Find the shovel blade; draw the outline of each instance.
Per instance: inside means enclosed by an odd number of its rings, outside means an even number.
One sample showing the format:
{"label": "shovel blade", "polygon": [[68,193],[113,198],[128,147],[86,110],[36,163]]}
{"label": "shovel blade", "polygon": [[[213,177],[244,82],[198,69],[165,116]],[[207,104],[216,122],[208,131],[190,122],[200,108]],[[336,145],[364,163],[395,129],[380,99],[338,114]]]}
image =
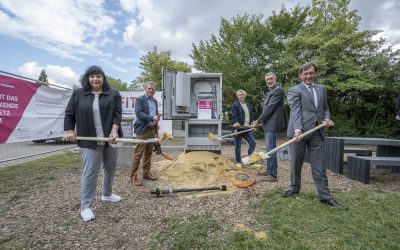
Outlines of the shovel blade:
{"label": "shovel blade", "polygon": [[262,152],[257,154],[259,154],[259,156],[263,159],[255,160],[251,160],[249,156],[244,157],[241,159],[242,163],[247,165],[250,164],[266,159],[268,159],[270,156],[267,154]]}

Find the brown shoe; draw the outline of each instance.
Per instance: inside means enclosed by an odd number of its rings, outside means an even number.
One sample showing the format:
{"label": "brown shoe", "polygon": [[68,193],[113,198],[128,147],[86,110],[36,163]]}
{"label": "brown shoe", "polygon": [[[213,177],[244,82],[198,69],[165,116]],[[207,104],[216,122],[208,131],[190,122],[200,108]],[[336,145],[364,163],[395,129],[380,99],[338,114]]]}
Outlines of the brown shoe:
{"label": "brown shoe", "polygon": [[141,186],[142,185],[140,181],[138,180],[136,176],[135,177],[131,177],[131,183],[133,187],[137,186]]}
{"label": "brown shoe", "polygon": [[259,176],[269,176],[268,173],[263,171],[262,173],[261,171],[256,174]]}
{"label": "brown shoe", "polygon": [[266,181],[269,182],[278,182],[278,181],[277,177],[274,177],[269,175],[266,177]]}
{"label": "brown shoe", "polygon": [[158,179],[158,178],[150,174],[145,174],[144,176],[143,174],[143,179],[151,180],[154,181]]}

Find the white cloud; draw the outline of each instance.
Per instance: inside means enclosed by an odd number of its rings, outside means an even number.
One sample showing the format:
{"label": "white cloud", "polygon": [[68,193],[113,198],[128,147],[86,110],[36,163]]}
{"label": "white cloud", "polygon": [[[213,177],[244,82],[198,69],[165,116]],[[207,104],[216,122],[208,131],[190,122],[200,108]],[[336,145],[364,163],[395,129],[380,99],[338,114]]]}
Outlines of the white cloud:
{"label": "white cloud", "polygon": [[97,49],[94,41],[102,37],[107,31],[113,27],[115,23],[114,19],[108,16],[104,9],[104,2],[100,0],[60,1],[36,0],[27,1],[23,0],[1,0],[0,5],[2,11],[0,11],[0,33],[23,40],[35,47],[46,50],[61,57],[78,60],[82,60],[81,56],[86,54],[97,55],[102,55]]}
{"label": "white cloud", "polygon": [[128,25],[126,26],[125,31],[123,34],[123,40],[124,44],[129,45],[134,45],[134,43],[136,27],[137,26],[135,22],[133,21]]}
{"label": "white cloud", "polygon": [[116,61],[121,64],[126,65],[124,64],[135,62],[136,60],[130,58],[126,58],[116,57]]}
{"label": "white cloud", "polygon": [[106,59],[99,59],[100,63],[101,61],[103,65],[106,65],[115,70],[119,72],[126,73],[130,72],[129,71],[129,69],[115,64]]}
{"label": "white cloud", "polygon": [[[208,40],[212,34],[218,34],[219,25],[222,17],[230,19],[237,14],[242,15],[246,13],[253,14],[263,14],[268,17],[274,10],[280,11],[281,3],[277,1],[254,0],[250,1],[236,1],[222,0],[218,1],[208,0],[195,0],[191,1],[177,0],[149,1],[150,0],[120,0],[121,6],[125,12],[139,12],[139,16],[132,20],[127,26],[123,35],[125,43],[132,45],[139,50],[142,55],[150,51],[155,45],[160,50],[172,50],[172,58],[192,64],[192,61],[189,56],[192,48],[192,43],[198,44],[202,40]],[[299,1],[292,0],[284,2],[287,8],[294,7]]]}
{"label": "white cloud", "polygon": [[362,18],[360,22],[360,30],[383,30],[381,36],[388,39],[388,44],[396,45],[393,47],[398,47],[400,42],[400,20],[398,16],[400,12],[400,2],[391,0],[380,1],[378,2],[374,0],[354,0],[350,2],[350,9],[355,9]]}
{"label": "white cloud", "polygon": [[[283,3],[288,10],[298,4],[303,7],[311,5],[311,1],[307,0],[273,1],[258,0],[242,1],[218,0],[220,1],[208,0],[193,0],[189,1],[181,0],[165,0],[161,1],[147,0],[120,0],[120,4],[124,11],[130,13],[139,13],[139,16],[132,19],[125,29],[124,36],[125,43],[132,45],[139,50],[142,55],[151,50],[155,45],[161,50],[171,50],[174,59],[180,60],[191,63],[191,59],[187,55],[191,53],[192,43],[198,44],[200,40],[209,40],[212,34],[218,34],[221,17],[229,20],[236,15],[253,14],[263,14],[266,18],[274,11],[279,12]],[[400,26],[400,22],[397,16],[400,11],[400,3],[392,0],[380,1],[379,4],[374,0],[359,0],[353,0],[350,5],[350,9],[355,6],[359,7],[363,15],[362,23],[365,28],[370,29],[385,29],[384,35],[394,42],[400,41],[400,37],[396,31]],[[388,14],[393,18],[386,18]]]}
{"label": "white cloud", "polygon": [[17,72],[23,76],[28,77],[34,79],[38,79],[42,69],[45,69],[46,73],[48,77],[48,83],[63,86],[71,88],[74,84],[79,86],[79,75],[75,72],[69,67],[63,67],[58,65],[54,65],[40,66],[37,62],[33,61],[34,62],[28,62],[22,65],[18,68]]}
{"label": "white cloud", "polygon": [[[173,59],[192,64],[190,56],[192,43],[197,44],[202,40],[209,40],[212,34],[218,35],[221,17],[229,20],[236,15],[252,14],[270,16],[273,11],[279,12],[283,2],[288,10],[298,4],[304,7],[311,4],[312,0],[289,0],[285,1],[259,0],[240,1],[236,0],[161,0],[122,0],[117,1],[95,0],[64,1],[60,0],[0,0],[0,35],[16,38],[24,41],[34,47],[39,48],[64,59],[70,59],[74,60],[73,64],[82,66],[88,64],[101,62],[106,66],[105,71],[109,72],[117,77],[132,79],[140,72],[139,63],[139,57],[152,50],[155,45],[159,51],[171,50]],[[381,35],[397,48],[400,46],[400,21],[397,17],[400,12],[400,1],[390,0],[383,0],[378,3],[374,0],[351,0],[349,9],[357,9],[362,18],[360,25],[360,30],[371,29],[379,29],[384,30]],[[40,52],[28,53],[33,49],[29,46],[26,50],[14,52],[30,56],[15,64],[10,68],[15,68],[24,62],[29,61],[45,65],[47,53],[40,55]],[[55,63],[65,65],[70,61]],[[6,58],[7,62],[15,59]],[[26,46],[17,44],[21,47]]]}

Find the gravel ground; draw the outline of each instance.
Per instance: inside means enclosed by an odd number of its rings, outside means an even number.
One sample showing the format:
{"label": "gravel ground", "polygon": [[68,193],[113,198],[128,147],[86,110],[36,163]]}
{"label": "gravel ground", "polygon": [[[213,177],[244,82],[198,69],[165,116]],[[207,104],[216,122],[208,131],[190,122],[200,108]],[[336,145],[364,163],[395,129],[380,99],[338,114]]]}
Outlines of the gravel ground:
{"label": "gravel ground", "polygon": [[[118,166],[114,184],[114,193],[123,197],[123,201],[116,204],[105,203],[100,201],[100,180],[98,184],[96,200],[93,209],[97,219],[88,223],[81,222],[79,214],[79,200],[80,174],[60,169],[52,170],[46,173],[54,177],[43,185],[36,187],[18,200],[11,200],[11,196],[16,194],[2,194],[0,205],[0,226],[1,243],[8,247],[23,246],[27,248],[52,249],[113,249],[117,248],[130,249],[145,249],[149,241],[161,230],[164,219],[174,215],[196,214],[211,211],[226,220],[225,228],[233,228],[238,223],[242,223],[250,227],[255,224],[255,218],[248,211],[248,205],[257,202],[263,194],[276,187],[284,190],[290,185],[290,161],[279,161],[279,183],[268,183],[262,180],[266,178],[257,175],[258,170],[248,168],[243,170],[250,178],[258,181],[257,185],[247,189],[239,189],[229,194],[213,195],[201,197],[173,195],[160,198],[151,197],[148,190],[161,183],[146,181],[141,189],[133,188],[129,183],[129,166]],[[379,189],[383,191],[399,191],[400,175],[381,171],[373,171],[371,182],[368,188]],[[349,192],[354,189],[367,186],[328,171],[328,177],[333,195],[337,192]],[[309,165],[305,163],[302,180],[303,191],[316,192],[312,179]],[[182,152],[182,148],[173,148],[165,147],[164,152],[176,158]],[[223,145],[223,155],[229,159],[233,159],[233,145]],[[258,140],[256,151],[260,151],[264,141]],[[154,162],[164,160],[159,156],[154,156]],[[182,144],[182,140],[176,139],[172,144]],[[247,150],[247,146],[243,146],[243,150]],[[157,169],[153,167],[156,174]]]}

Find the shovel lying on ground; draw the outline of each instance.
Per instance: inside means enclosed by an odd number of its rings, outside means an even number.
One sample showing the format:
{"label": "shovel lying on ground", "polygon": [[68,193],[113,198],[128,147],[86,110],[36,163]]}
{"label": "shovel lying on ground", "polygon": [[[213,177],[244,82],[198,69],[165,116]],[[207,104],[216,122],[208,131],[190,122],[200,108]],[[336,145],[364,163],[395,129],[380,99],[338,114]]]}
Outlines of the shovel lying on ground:
{"label": "shovel lying on ground", "polygon": [[[127,143],[132,143],[136,144],[151,143],[158,142],[161,140],[158,138],[153,138],[145,140],[139,139],[121,138],[116,138],[116,142],[119,143],[119,142],[122,143],[126,142]],[[76,136],[75,138],[76,140],[85,141],[102,141],[107,142],[111,139],[110,138],[102,137],[88,137]]]}
{"label": "shovel lying on ground", "polygon": [[219,141],[223,139],[224,138],[232,136],[236,136],[236,135],[240,134],[254,130],[255,130],[255,128],[251,128],[249,129],[248,129],[240,131],[225,135],[220,137],[211,133],[208,134],[208,139],[212,141],[217,141],[217,140]]}
{"label": "shovel lying on ground", "polygon": [[163,195],[169,195],[174,193],[185,192],[192,192],[207,191],[216,190],[223,191],[227,191],[227,187],[226,185],[223,185],[219,186],[210,187],[200,188],[190,188],[172,189],[174,188],[164,189],[157,188],[154,190],[150,190],[151,195],[152,194],[154,194],[158,197],[159,197]]}
{"label": "shovel lying on ground", "polygon": [[[257,153],[253,151],[253,155],[247,156],[241,159],[244,164],[249,164],[262,160],[269,158],[271,155],[275,153],[289,145],[297,141],[297,138],[292,138],[292,139],[282,144],[271,150],[266,153],[262,152]],[[300,139],[301,139],[310,134],[326,126],[325,123],[323,123],[319,125],[300,135]]]}

